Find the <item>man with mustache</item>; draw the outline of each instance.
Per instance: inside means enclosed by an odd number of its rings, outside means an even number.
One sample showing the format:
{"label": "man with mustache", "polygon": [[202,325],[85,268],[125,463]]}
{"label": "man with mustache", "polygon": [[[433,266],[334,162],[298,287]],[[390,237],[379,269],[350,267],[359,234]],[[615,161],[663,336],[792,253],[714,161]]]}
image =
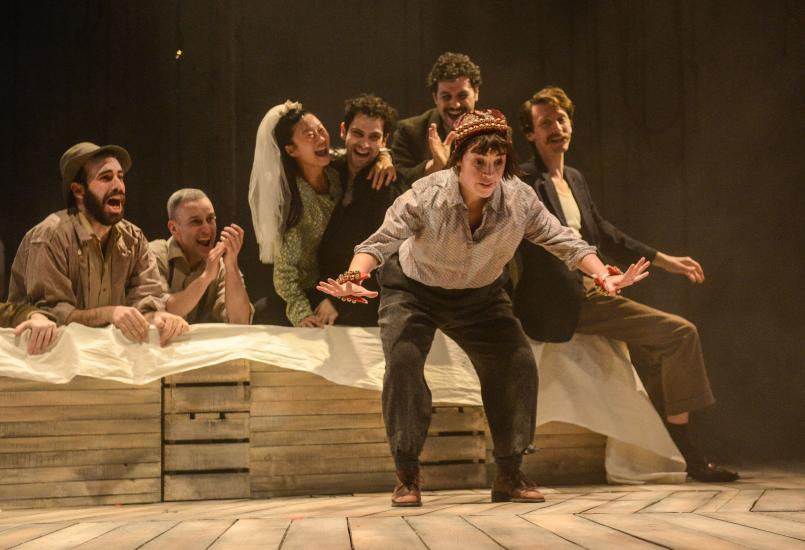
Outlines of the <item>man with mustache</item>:
{"label": "man with mustache", "polygon": [[420,115],[401,120],[394,135],[391,150],[399,173],[411,184],[424,176],[445,168],[450,154],[450,149],[455,137],[453,133],[455,123],[462,114],[475,110],[475,105],[478,100],[481,81],[480,68],[465,54],[447,52],[438,57],[428,76],[427,84],[431,91],[435,106]]}
{"label": "man with mustache", "polygon": [[141,342],[147,338],[149,324],[154,324],[159,331],[161,345],[188,330],[188,324],[180,317],[164,311],[165,303],[155,260],[149,250],[147,240],[140,229],[123,218],[126,199],[124,177],[131,165],[131,157],[124,148],[114,145],[99,146],[88,141],[71,146],[61,157],[60,170],[67,209],[53,213],[26,234],[17,252],[12,268],[9,301],[13,303],[30,303],[52,314],[61,325],[75,322],[94,327],[114,324],[130,341]]}
{"label": "man with mustache", "polygon": [[244,230],[235,223],[223,228],[217,243],[217,221],[213,205],[205,193],[198,189],[186,188],[174,192],[167,201],[168,225],[171,236],[167,241],[162,239],[149,242],[149,246],[157,261],[163,290],[169,294],[166,304],[167,311],[180,316],[190,323],[207,323],[214,322],[244,324],[251,324],[254,311],[245,288],[243,277],[238,266],[238,257],[243,242]]}
{"label": "man with mustache", "polygon": [[[365,94],[346,100],[344,118],[340,126],[340,135],[345,144],[346,153],[335,158],[329,165],[337,170],[344,185],[344,194],[332,213],[318,250],[318,260],[320,273],[335,273],[352,259],[354,246],[362,242],[382,224],[386,211],[396,197],[409,188],[400,176],[390,186],[374,185],[370,174],[396,122],[397,111],[379,97],[369,94]],[[340,324],[354,326],[377,326],[377,303],[356,307],[341,301],[324,298],[332,307],[325,308],[319,307],[317,311],[324,324]],[[376,290],[378,283],[373,279],[366,283],[366,287]]]}
{"label": "man with mustache", "polygon": [[[606,296],[595,292],[593,281],[567,269],[539,247],[524,241],[519,248],[523,267],[514,293],[514,310],[528,335],[537,340],[559,342],[570,340],[574,332],[600,335],[627,342],[634,357],[642,357],[649,366],[659,366],[664,394],[657,406],[663,410],[670,435],[687,461],[688,474],[695,479],[708,482],[723,482],[737,480],[738,474],[708,461],[691,442],[688,431],[689,412],[714,404],[696,327],[685,319],[647,306],[621,296]],[[594,203],[584,177],[579,171],[565,164],[565,154],[569,148],[572,132],[573,103],[561,88],[547,86],[521,105],[520,120],[522,129],[534,148],[534,159],[521,166],[525,181],[534,187],[543,203],[560,221],[603,253],[627,265],[641,256],[650,260],[655,267],[687,277],[693,284],[705,281],[702,266],[692,258],[671,256],[631,238],[602,217]]]}

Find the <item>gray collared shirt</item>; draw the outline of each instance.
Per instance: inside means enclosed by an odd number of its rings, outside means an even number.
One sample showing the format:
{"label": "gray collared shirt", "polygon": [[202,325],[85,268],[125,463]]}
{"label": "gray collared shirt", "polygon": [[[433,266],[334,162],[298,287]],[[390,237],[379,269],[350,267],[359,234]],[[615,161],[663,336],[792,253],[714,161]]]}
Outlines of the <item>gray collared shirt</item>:
{"label": "gray collared shirt", "polygon": [[355,253],[368,253],[376,257],[381,264],[395,251],[399,251],[400,264],[406,276],[427,285],[450,289],[483,287],[494,282],[514,255],[523,238],[546,248],[573,270],[584,256],[596,253],[596,248],[578,238],[544,207],[532,188],[516,177],[502,180],[483,208],[481,225],[472,233],[470,229],[467,207],[460,193],[457,172],[447,168],[419,180],[388,209],[382,226],[364,242],[355,247]]}
{"label": "gray collared shirt", "polygon": [[[186,289],[190,284],[201,276],[206,266],[206,261],[201,261],[195,268],[191,268],[179,244],[174,238],[170,237],[167,241],[160,239],[149,242],[149,247],[156,260],[158,268],[163,291],[168,294],[178,293]],[[211,282],[196,305],[184,318],[189,323],[229,323],[226,308],[226,268],[222,258],[220,259],[218,271],[215,280]],[[249,324],[253,321],[254,308],[250,302],[250,311]],[[243,274],[239,273],[243,282]]]}

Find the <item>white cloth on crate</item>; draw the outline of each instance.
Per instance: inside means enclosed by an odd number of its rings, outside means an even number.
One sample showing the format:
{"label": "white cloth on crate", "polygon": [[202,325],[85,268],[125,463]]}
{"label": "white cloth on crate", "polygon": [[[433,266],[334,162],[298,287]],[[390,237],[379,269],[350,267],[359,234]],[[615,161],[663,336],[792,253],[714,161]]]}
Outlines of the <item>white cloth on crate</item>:
{"label": "white cloth on crate", "polygon": [[[378,329],[334,326],[322,329],[214,324],[192,325],[190,331],[168,346],[160,348],[156,328],[150,328],[148,343],[132,344],[115,328],[91,328],[75,323],[61,329],[60,339],[53,350],[38,356],[26,355],[24,337],[16,342],[12,329],[0,329],[0,375],[54,383],[65,383],[78,375],[143,385],[165,376],[237,359],[245,359],[313,373],[339,384],[376,390],[382,387],[384,360]],[[598,336],[575,335],[570,342],[559,344],[532,343],[539,369],[538,425],[556,420],[577,425],[607,436],[605,465],[609,481],[615,483],[679,483],[685,480],[685,463],[666,431],[634,372],[625,344]],[[435,402],[481,405],[478,379],[468,358],[452,340],[438,332],[426,364],[426,377]]]}

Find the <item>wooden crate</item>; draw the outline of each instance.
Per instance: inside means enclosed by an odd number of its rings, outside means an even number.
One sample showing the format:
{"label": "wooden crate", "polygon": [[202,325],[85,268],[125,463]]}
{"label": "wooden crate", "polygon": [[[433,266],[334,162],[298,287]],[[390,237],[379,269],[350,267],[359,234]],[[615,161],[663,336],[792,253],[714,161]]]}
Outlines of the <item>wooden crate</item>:
{"label": "wooden crate", "polygon": [[81,377],[66,384],[52,384],[0,377],[0,509],[39,507],[158,502],[161,498],[161,399],[159,382],[137,386]]}
{"label": "wooden crate", "polygon": [[249,362],[244,360],[236,360],[168,377],[163,380],[164,422],[163,447],[163,488],[165,501],[235,498],[250,497],[249,468],[249,412],[251,397]]}
{"label": "wooden crate", "polygon": [[[394,483],[394,464],[390,455],[381,413],[380,392],[337,385],[316,375],[253,362],[251,375],[252,393],[250,458],[252,495],[260,498],[284,495],[349,493],[390,490]],[[483,415],[479,407],[440,406],[436,405],[428,439],[421,459],[428,489],[438,489],[484,486],[486,477]]]}
{"label": "wooden crate", "polygon": [[[538,452],[524,456],[522,469],[525,474],[542,486],[606,483],[606,475],[604,462],[606,437],[579,426],[562,422],[550,422],[537,428],[534,445],[538,448]],[[496,474],[492,452],[493,445],[490,437],[487,436],[487,474],[490,485]]]}

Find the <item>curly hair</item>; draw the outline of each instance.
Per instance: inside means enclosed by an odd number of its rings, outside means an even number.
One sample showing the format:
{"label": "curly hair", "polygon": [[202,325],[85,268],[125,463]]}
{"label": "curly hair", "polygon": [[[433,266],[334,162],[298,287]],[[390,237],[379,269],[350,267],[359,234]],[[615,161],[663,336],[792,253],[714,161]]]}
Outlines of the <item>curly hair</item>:
{"label": "curly hair", "polygon": [[473,88],[477,90],[482,83],[480,68],[465,54],[449,52],[445,52],[438,57],[427,77],[427,86],[435,93],[438,87],[438,82],[443,81],[450,81],[462,77],[468,78]]}
{"label": "curly hair", "polygon": [[372,118],[380,118],[383,122],[383,134],[387,137],[394,129],[398,116],[398,112],[381,98],[372,94],[362,94],[354,98],[349,99],[345,101],[344,124],[348,129],[356,115],[360,113]]}
{"label": "curly hair", "polygon": [[548,104],[565,111],[570,119],[572,120],[574,112],[574,105],[563,89],[555,86],[548,86],[538,91],[521,105],[518,115],[519,120],[522,131],[526,134],[534,130],[532,112],[532,106],[539,104]]}

